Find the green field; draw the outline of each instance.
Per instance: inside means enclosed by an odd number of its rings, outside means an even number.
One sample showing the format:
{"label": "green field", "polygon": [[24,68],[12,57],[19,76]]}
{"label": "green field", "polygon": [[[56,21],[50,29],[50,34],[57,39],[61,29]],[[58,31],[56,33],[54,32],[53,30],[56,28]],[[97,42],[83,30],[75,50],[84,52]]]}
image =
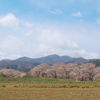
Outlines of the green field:
{"label": "green field", "polygon": [[12,78],[0,77],[0,100],[100,100],[100,82],[91,82],[93,81],[87,82],[82,82],[73,80],[61,79],[56,79],[40,78],[27,77],[23,78]]}

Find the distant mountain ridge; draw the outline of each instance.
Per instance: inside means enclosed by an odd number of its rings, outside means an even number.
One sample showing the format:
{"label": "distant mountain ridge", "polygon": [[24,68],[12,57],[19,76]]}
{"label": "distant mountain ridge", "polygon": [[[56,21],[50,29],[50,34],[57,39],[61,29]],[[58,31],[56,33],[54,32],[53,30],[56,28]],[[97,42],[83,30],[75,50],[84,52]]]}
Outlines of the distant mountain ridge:
{"label": "distant mountain ridge", "polygon": [[46,63],[50,65],[52,65],[59,62],[67,64],[70,63],[74,63],[78,64],[90,62],[91,61],[83,58],[74,58],[67,56],[61,56],[54,54],[55,55],[51,55],[43,57],[32,59],[34,58],[25,57],[21,57],[17,59],[13,60],[5,59],[6,60],[1,60],[0,63],[0,69],[7,68],[15,69],[18,70],[22,71],[24,69],[31,69],[38,65],[42,63]]}
{"label": "distant mountain ridge", "polygon": [[64,56],[52,55],[48,55],[50,56],[43,57],[36,59],[33,60],[33,61],[41,63],[54,64],[58,62],[66,63],[65,62],[72,59],[72,58],[68,56]]}

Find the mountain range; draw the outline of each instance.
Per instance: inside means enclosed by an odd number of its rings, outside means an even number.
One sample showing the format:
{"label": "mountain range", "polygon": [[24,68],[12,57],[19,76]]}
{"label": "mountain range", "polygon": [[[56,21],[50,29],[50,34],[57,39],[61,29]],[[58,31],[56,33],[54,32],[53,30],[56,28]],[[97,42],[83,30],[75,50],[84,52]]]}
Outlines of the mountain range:
{"label": "mountain range", "polygon": [[99,65],[100,64],[100,60],[93,59],[89,60],[85,59],[80,57],[81,58],[74,58],[67,56],[61,56],[54,54],[56,55],[51,55],[39,58],[33,58],[35,59],[27,57],[23,57],[13,60],[5,59],[0,61],[0,69],[9,68],[22,71],[26,69],[31,69],[38,65],[42,63],[47,63],[48,65],[52,65],[59,62],[66,64],[70,63],[74,63],[78,64],[91,62],[95,64],[95,63]]}

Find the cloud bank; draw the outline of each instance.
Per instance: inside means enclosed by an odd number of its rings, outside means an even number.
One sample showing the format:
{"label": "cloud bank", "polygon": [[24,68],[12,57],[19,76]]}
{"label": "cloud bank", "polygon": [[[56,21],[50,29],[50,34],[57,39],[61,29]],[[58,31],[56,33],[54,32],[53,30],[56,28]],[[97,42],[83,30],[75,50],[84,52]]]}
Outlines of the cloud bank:
{"label": "cloud bank", "polygon": [[[0,41],[0,59],[14,59],[23,56],[34,57],[32,58],[46,56],[51,54],[66,55],[73,57],[83,57],[88,59],[93,58],[98,58],[99,56],[99,54],[95,53],[90,53],[85,50],[81,49],[77,42],[78,41],[73,40],[73,36],[75,35],[67,30],[66,31],[67,32],[65,35],[65,31],[63,29],[61,31],[58,26],[58,28],[52,27],[54,26],[50,27],[49,26],[48,24],[47,26],[43,24],[42,25],[34,23],[30,23],[22,20],[18,18],[13,14],[11,12],[0,18],[0,25],[6,28],[6,27],[14,29],[17,27],[16,32],[18,34],[10,34],[7,30],[5,34],[6,34],[6,36],[2,38],[1,36]],[[81,13],[79,12],[75,14],[73,15],[75,16],[81,16]],[[57,14],[61,11],[56,11],[52,13],[57,13]],[[70,34],[72,35],[69,35]]]}
{"label": "cloud bank", "polygon": [[19,19],[15,17],[17,16],[13,15],[15,14],[9,13],[7,15],[0,17],[0,25],[4,27],[6,27],[17,28],[19,24]]}

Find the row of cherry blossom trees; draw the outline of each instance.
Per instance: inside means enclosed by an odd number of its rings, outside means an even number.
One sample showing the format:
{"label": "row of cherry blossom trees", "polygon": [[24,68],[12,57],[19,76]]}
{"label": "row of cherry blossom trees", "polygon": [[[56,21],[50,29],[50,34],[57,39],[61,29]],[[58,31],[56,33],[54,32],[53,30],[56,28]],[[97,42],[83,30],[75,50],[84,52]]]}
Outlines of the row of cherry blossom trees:
{"label": "row of cherry blossom trees", "polygon": [[47,65],[49,64],[42,63],[44,64],[41,64],[35,67],[31,70],[27,72],[21,72],[16,70],[10,69],[4,69],[0,70],[0,76],[9,77],[16,77],[14,78],[19,77],[31,76],[34,77],[41,77],[54,78],[69,79],[74,79],[80,81],[100,81],[100,67],[96,67],[95,65],[91,63],[81,64],[80,65],[72,63],[69,64],[57,63],[52,66]]}
{"label": "row of cherry blossom trees", "polygon": [[57,63],[52,66],[50,66],[44,63],[45,64],[41,64],[32,69],[28,74],[30,76],[36,77],[40,77],[55,78],[70,79],[74,79],[80,81],[100,81],[100,67],[96,67],[95,65],[91,63],[81,64],[80,65],[71,63],[72,64],[69,64]]}
{"label": "row of cherry blossom trees", "polygon": [[19,70],[7,69],[1,69],[0,72],[0,76],[7,77],[15,77],[13,78],[23,77],[27,76],[26,73],[18,71]]}

